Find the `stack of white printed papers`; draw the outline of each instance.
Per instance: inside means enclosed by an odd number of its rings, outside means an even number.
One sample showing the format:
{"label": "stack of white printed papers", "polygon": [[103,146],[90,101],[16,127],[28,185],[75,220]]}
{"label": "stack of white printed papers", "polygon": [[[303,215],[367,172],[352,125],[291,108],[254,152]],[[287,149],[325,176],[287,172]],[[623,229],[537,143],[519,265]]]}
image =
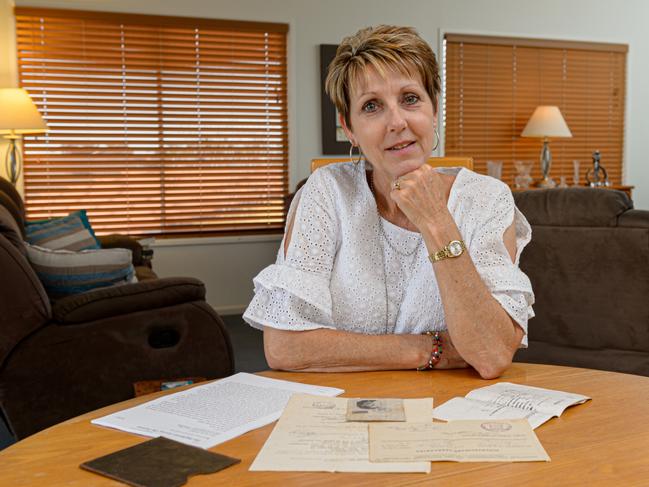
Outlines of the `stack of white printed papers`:
{"label": "stack of white printed papers", "polygon": [[203,448],[209,448],[277,420],[292,395],[297,393],[310,394],[321,396],[337,396],[345,391],[337,388],[316,386],[268,378],[245,373],[239,373],[230,377],[159,398],[146,403],[93,420],[94,424],[151,437],[163,436],[187,444]]}
{"label": "stack of white printed papers", "polygon": [[468,393],[464,398],[456,397],[435,408],[434,418],[448,421],[457,420],[500,419],[527,419],[534,429],[554,417],[560,416],[567,407],[574,405],[581,404],[591,398],[582,395],[504,382],[500,382],[483,388],[476,389]]}

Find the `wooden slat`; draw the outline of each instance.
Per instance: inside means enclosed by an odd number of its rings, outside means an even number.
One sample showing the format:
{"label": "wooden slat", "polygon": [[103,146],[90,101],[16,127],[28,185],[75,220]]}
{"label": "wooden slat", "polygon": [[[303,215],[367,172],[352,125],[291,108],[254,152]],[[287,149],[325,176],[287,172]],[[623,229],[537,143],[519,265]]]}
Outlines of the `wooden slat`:
{"label": "wooden slat", "polygon": [[112,25],[127,24],[159,27],[187,27],[192,28],[197,27],[211,29],[223,29],[227,31],[244,32],[248,31],[259,32],[277,32],[284,33],[288,32],[288,24],[276,23],[225,20],[185,17],[178,17],[130,14],[107,12],[60,9],[49,9],[26,7],[15,7],[14,11],[18,21],[25,21],[24,17],[35,19],[46,18],[50,20],[60,19],[64,22],[68,22],[72,19],[93,20]]}
{"label": "wooden slat", "polygon": [[615,52],[628,52],[628,44],[620,44],[561,40],[526,38],[520,38],[461,34],[445,33],[445,39],[450,43],[457,43],[474,44],[528,47],[532,47],[546,49],[573,49],[594,51]]}

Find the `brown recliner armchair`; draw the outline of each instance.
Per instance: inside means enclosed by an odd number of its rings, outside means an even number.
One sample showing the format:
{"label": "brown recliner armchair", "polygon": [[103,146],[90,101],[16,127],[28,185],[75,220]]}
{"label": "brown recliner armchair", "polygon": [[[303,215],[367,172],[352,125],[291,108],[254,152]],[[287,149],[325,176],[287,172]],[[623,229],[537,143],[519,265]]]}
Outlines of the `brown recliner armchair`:
{"label": "brown recliner armchair", "polygon": [[41,283],[24,255],[24,207],[20,196],[9,182],[0,178],[0,409],[12,433],[20,439],[61,421],[98,408],[133,397],[133,382],[194,376],[216,378],[232,374],[234,369],[233,352],[229,336],[221,318],[205,301],[205,288],[202,282],[189,278],[157,278],[142,258],[141,247],[133,240],[123,236],[110,236],[103,245],[131,247],[140,283],[103,288],[50,302]]}

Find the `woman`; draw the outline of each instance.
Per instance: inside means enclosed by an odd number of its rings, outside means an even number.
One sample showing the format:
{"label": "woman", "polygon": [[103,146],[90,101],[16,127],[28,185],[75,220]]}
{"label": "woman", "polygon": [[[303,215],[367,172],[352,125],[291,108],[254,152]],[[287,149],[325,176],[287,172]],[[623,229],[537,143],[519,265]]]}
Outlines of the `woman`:
{"label": "woman", "polygon": [[435,54],[413,29],[387,26],[364,29],[343,40],[329,68],[326,89],[338,109],[346,135],[363,156],[361,162],[329,165],[314,172],[294,199],[288,215],[287,231],[276,261],[255,278],[255,296],[243,317],[253,326],[264,329],[265,356],[271,368],[308,371],[346,371],[472,367],[486,379],[498,377],[508,367],[518,346],[526,346],[527,321],[532,315],[533,294],[529,280],[518,268],[518,257],[532,234],[524,216],[515,208],[509,187],[496,180],[464,169],[436,170],[425,163],[438,142],[437,107],[440,84]]}

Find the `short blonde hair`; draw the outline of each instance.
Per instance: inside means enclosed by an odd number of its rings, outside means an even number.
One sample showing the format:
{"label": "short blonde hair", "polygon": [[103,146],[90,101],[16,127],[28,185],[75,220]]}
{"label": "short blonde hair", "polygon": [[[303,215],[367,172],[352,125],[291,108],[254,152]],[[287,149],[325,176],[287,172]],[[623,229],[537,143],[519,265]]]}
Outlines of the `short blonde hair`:
{"label": "short blonde hair", "polygon": [[379,74],[384,75],[386,71],[393,70],[409,76],[419,76],[425,89],[432,100],[434,111],[437,112],[437,103],[440,87],[439,65],[431,48],[413,28],[383,25],[361,29],[356,34],[344,38],[337,50],[334,58],[328,68],[328,73],[325,84],[325,90],[343,117],[347,125],[351,127],[349,114],[350,110],[350,93],[352,83],[365,73],[366,68],[370,66],[377,70]]}

